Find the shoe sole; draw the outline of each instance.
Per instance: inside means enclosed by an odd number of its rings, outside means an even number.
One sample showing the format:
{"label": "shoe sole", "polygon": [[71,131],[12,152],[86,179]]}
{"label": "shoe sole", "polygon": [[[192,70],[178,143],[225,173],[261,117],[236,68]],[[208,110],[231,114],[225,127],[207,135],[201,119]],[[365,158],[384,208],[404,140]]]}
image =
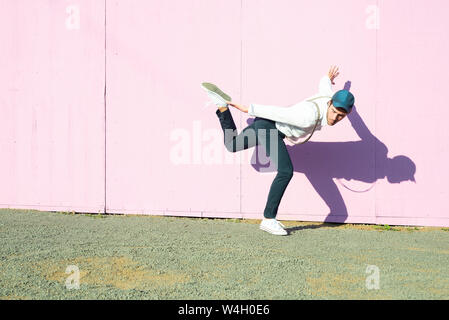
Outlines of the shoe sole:
{"label": "shoe sole", "polygon": [[201,84],[202,88],[203,88],[216,94],[217,94],[226,101],[231,101],[231,97],[222,91],[215,85],[211,83],[204,82]]}
{"label": "shoe sole", "polygon": [[226,105],[221,105],[220,105],[215,102],[216,105],[219,106],[224,107],[229,105],[227,104],[226,104],[226,100],[222,97],[216,93],[208,90],[206,90],[209,96],[212,95],[216,97],[216,99],[220,100],[224,104]]}
{"label": "shoe sole", "polygon": [[284,236],[288,234],[286,233],[277,233],[274,231],[268,228],[262,226],[258,227],[262,230],[274,235],[279,235]]}

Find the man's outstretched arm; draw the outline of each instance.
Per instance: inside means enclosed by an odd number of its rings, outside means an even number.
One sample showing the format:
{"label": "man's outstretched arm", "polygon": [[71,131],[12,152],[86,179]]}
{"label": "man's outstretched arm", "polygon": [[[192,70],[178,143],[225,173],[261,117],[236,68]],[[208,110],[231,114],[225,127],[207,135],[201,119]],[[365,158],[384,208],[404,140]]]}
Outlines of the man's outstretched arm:
{"label": "man's outstretched arm", "polygon": [[246,106],[235,103],[230,101],[226,101],[226,103],[245,113],[248,113],[249,108]]}

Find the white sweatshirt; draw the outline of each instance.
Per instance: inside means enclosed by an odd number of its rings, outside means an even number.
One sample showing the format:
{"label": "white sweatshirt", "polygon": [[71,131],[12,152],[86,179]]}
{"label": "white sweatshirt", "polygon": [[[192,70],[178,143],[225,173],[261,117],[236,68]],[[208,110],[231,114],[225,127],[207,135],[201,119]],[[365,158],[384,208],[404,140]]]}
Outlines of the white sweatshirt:
{"label": "white sweatshirt", "polygon": [[327,125],[327,119],[326,115],[328,107],[327,103],[332,97],[334,93],[332,89],[332,84],[328,75],[324,75],[320,80],[318,93],[308,98],[289,107],[284,107],[251,103],[248,110],[248,114],[252,116],[263,118],[275,121],[276,128],[280,131],[285,134],[289,141],[295,144],[302,142],[298,139],[307,136],[313,130],[318,116],[315,104],[306,100],[322,96],[325,97],[314,100],[317,104],[320,110],[320,120],[315,130],[320,130],[322,127]]}

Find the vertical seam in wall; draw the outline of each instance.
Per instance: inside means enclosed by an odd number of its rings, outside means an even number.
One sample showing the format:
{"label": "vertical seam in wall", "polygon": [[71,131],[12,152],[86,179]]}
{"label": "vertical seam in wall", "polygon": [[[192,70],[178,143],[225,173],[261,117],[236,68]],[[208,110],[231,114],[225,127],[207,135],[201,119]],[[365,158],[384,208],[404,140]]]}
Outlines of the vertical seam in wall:
{"label": "vertical seam in wall", "polygon": [[[242,78],[243,70],[242,57],[243,45],[242,24],[243,18],[242,20],[243,10],[243,0],[240,1],[241,4],[240,13],[240,39],[241,43],[240,60],[240,101],[242,101]],[[243,155],[239,154],[240,158],[239,165],[239,172],[240,178],[239,180],[240,184],[239,188],[240,192],[239,197],[239,212],[243,219],[242,208],[242,156]],[[240,112],[240,127],[242,131],[242,112]]]}
{"label": "vertical seam in wall", "polygon": [[107,195],[106,191],[107,187],[106,181],[107,177],[106,162],[107,158],[106,147],[107,149],[106,137],[107,139],[106,132],[106,123],[107,125],[106,118],[106,69],[107,71],[106,64],[106,56],[107,58],[106,51],[106,6],[107,0],[104,0],[104,94],[103,98],[104,104],[104,214],[106,214],[107,199]]}
{"label": "vertical seam in wall", "polygon": [[[378,105],[377,101],[378,99],[378,78],[379,80],[378,73],[378,33],[380,26],[380,12],[379,1],[381,0],[376,0],[377,10],[376,23],[378,23],[375,32],[375,94],[374,117],[374,136],[377,136],[377,114],[376,110]],[[377,224],[378,221],[377,216],[377,184],[374,188],[374,205],[375,223]],[[376,144],[373,140],[374,150],[374,179],[377,179],[377,173],[376,152]]]}

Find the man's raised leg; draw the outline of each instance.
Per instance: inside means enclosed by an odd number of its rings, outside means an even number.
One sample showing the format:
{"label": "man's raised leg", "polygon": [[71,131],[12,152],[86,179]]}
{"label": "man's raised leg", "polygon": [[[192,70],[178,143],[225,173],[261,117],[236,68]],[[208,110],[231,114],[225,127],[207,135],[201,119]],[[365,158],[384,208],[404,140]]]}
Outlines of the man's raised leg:
{"label": "man's raised leg", "polygon": [[224,133],[224,143],[227,150],[231,152],[235,152],[247,149],[253,147],[257,145],[258,141],[256,133],[254,129],[254,122],[250,125],[243,129],[239,135],[229,108],[225,107],[220,107],[224,111],[220,111],[220,108],[215,112],[219,120]]}

